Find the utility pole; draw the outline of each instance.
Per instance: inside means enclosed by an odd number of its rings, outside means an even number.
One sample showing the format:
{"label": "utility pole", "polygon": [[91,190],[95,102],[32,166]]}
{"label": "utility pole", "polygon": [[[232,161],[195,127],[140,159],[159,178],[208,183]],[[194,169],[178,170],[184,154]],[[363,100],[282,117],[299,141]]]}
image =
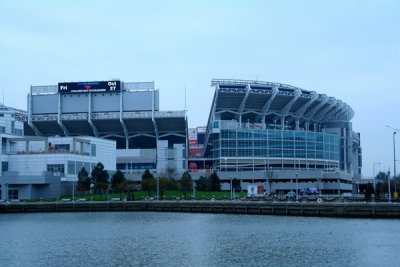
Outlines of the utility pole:
{"label": "utility pole", "polygon": [[388,178],[388,203],[391,203],[391,194],[390,179],[390,171],[387,172]]}
{"label": "utility pole", "polygon": [[395,137],[398,131],[399,133],[400,131],[400,130],[387,125],[386,126],[386,127],[393,130],[394,131],[393,134],[393,146],[394,162],[394,170],[393,168],[394,172],[393,174],[394,176],[394,192],[397,192],[396,185],[396,150]]}

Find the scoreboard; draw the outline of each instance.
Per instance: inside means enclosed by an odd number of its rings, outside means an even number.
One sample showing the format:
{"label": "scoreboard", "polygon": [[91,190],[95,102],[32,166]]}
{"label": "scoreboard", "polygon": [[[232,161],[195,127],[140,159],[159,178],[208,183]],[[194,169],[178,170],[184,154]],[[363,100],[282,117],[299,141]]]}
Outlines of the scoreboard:
{"label": "scoreboard", "polygon": [[121,82],[119,81],[94,81],[90,82],[76,82],[62,83],[58,83],[58,92],[61,93],[70,93],[103,92],[117,92],[121,91]]}

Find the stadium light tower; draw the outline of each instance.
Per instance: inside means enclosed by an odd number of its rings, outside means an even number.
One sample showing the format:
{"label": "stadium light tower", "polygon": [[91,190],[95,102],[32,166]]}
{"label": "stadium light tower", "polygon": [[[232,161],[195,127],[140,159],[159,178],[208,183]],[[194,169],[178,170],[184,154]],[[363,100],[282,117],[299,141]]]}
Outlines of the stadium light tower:
{"label": "stadium light tower", "polygon": [[393,172],[394,178],[394,192],[397,192],[396,187],[396,152],[395,137],[398,131],[399,133],[400,131],[400,130],[386,125],[386,127],[393,130],[394,131],[393,134],[393,145],[394,161],[394,167],[393,171],[395,172]]}

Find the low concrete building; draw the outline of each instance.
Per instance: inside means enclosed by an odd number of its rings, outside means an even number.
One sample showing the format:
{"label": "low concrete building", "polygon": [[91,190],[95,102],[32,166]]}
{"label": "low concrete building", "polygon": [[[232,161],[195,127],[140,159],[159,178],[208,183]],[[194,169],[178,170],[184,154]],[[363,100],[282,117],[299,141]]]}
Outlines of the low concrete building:
{"label": "low concrete building", "polygon": [[106,170],[114,171],[116,164],[116,146],[115,141],[102,139],[93,137],[18,137],[7,135],[0,135],[2,142],[1,152],[2,169],[0,174],[1,196],[1,200],[45,199],[59,197],[62,193],[62,184],[76,182],[78,172],[84,167],[90,173],[97,163],[101,162]]}

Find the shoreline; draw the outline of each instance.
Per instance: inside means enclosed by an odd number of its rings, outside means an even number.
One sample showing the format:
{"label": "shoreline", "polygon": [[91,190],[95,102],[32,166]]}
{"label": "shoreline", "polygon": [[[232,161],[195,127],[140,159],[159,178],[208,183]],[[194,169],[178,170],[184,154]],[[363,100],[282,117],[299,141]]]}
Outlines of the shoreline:
{"label": "shoreline", "polygon": [[15,213],[38,213],[61,212],[91,212],[140,211],[165,212],[204,213],[229,214],[268,215],[293,216],[322,217],[353,218],[377,218],[400,219],[400,204],[386,203],[359,203],[339,202],[317,203],[275,202],[237,201],[107,201],[103,202],[44,202],[30,203],[22,202],[0,203],[0,214]]}

